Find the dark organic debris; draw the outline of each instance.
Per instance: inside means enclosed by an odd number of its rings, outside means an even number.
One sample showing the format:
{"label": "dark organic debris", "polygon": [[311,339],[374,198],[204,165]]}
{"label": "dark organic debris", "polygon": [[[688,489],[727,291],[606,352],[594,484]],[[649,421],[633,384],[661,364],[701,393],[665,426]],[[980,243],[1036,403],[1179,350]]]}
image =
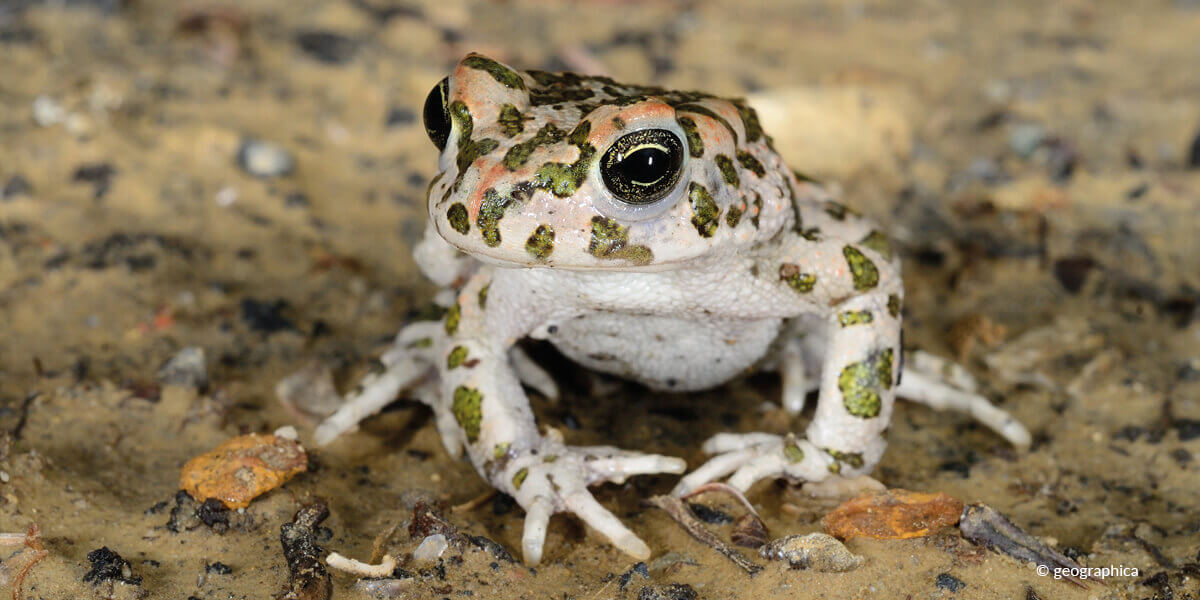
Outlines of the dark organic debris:
{"label": "dark organic debris", "polygon": [[458,532],[457,528],[443,516],[440,509],[434,504],[425,500],[418,500],[414,507],[412,520],[409,526],[409,536],[414,539],[423,539],[431,535],[442,534],[450,541],[456,543],[460,541],[462,537]]}
{"label": "dark organic debris", "polygon": [[1055,276],[1064,288],[1072,294],[1077,293],[1081,290],[1090,270],[1097,265],[1091,257],[1083,256],[1060,258],[1054,262],[1053,268]]}
{"label": "dark organic debris", "polygon": [[222,533],[228,529],[230,511],[221,500],[214,498],[207,498],[196,511],[196,516],[206,525],[214,529],[215,532]]}
{"label": "dark organic debris", "polygon": [[259,300],[252,298],[244,298],[241,303],[242,319],[250,329],[266,334],[287,330],[296,330],[295,324],[281,313],[289,306],[285,300],[277,300],[269,302]]}
{"label": "dark organic debris", "polygon": [[767,543],[768,539],[767,531],[763,522],[756,514],[748,513],[737,519],[730,540],[735,544],[744,547],[756,549]]}
{"label": "dark organic debris", "polygon": [[935,584],[937,587],[951,592],[957,592],[966,587],[966,583],[948,573],[941,573],[936,577]]}
{"label": "dark organic debris", "polygon": [[340,34],[327,31],[303,31],[296,35],[296,43],[305,54],[322,63],[335,65],[349,62],[357,52],[359,42]]}
{"label": "dark organic debris", "polygon": [[282,596],[282,600],[327,600],[332,597],[332,586],[330,577],[322,562],[324,550],[315,544],[316,528],[330,514],[327,507],[321,500],[300,509],[296,514],[292,522],[282,524],[280,538],[289,572],[289,586]]}
{"label": "dark organic debris", "polygon": [[205,572],[208,573],[222,575],[227,575],[232,574],[233,571],[231,567],[221,562],[214,562],[205,565]]}
{"label": "dark organic debris", "polygon": [[179,489],[174,498],[175,506],[171,509],[166,527],[170,531],[174,533],[194,529],[203,523],[198,515],[199,504],[185,491]]}
{"label": "dark organic debris", "polygon": [[80,165],[74,172],[72,178],[74,182],[81,183],[91,183],[94,187],[94,192],[93,197],[98,200],[106,194],[110,187],[112,177],[116,174],[116,170],[111,164],[105,163]]}
{"label": "dark organic debris", "polygon": [[650,577],[646,563],[639,561],[619,577],[618,582],[620,590],[624,591],[632,580],[635,575],[640,575],[645,579],[649,579]]}
{"label": "dark organic debris", "polygon": [[107,547],[103,547],[92,551],[87,554],[87,559],[91,564],[91,569],[82,577],[85,583],[99,584],[108,581],[118,582],[133,585],[140,585],[142,580],[141,576],[133,576],[131,565],[116,552]]}
{"label": "dark organic debris", "polygon": [[[967,505],[962,514],[959,524],[960,531],[965,538],[972,542],[1022,561],[1031,562],[1052,569],[1081,569],[1079,564],[1051,548],[1024,531],[992,507],[979,503]],[[1083,581],[1073,576],[1063,575],[1066,579],[1082,587]]]}
{"label": "dark organic debris", "polygon": [[491,555],[495,559],[511,563],[515,563],[516,561],[509,551],[500,544],[484,536],[468,536],[468,539],[472,544]]}
{"label": "dark organic debris", "polygon": [[697,593],[690,585],[676,583],[675,584],[659,585],[648,584],[640,589],[637,600],[695,600],[699,597]]}
{"label": "dark organic debris", "polygon": [[707,506],[707,505],[695,502],[689,502],[687,505],[694,515],[702,521],[708,524],[727,524],[733,522],[734,518],[727,513],[718,509]]}
{"label": "dark organic debris", "polygon": [[645,502],[649,505],[662,509],[694,538],[712,548],[730,560],[736,565],[751,575],[755,575],[764,568],[760,565],[752,562],[734,548],[718,538],[704,527],[692,514],[680,499],[670,496],[660,496],[651,497]]}

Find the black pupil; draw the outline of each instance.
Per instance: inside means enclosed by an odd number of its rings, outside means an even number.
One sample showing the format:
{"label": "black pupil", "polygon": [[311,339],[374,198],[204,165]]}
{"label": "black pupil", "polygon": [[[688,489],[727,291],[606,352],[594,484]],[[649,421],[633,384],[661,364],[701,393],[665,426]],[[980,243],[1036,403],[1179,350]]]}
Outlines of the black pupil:
{"label": "black pupil", "polygon": [[630,154],[619,163],[619,167],[627,179],[635,184],[647,185],[657,182],[666,174],[669,167],[669,155],[660,148],[641,148]]}
{"label": "black pupil", "polygon": [[451,130],[450,117],[447,110],[446,99],[448,91],[448,79],[443,79],[432,89],[426,99],[423,110],[423,120],[428,136],[439,150],[444,150]]}

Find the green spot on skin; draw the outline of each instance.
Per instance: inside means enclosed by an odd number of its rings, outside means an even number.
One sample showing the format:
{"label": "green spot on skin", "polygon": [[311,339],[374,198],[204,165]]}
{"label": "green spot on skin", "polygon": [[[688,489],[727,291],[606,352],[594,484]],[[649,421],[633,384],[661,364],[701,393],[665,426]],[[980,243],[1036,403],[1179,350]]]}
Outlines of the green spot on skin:
{"label": "green spot on skin", "polygon": [[808,293],[813,290],[816,282],[815,274],[801,273],[798,265],[786,263],[779,266],[779,274],[780,280],[785,281],[790,288],[799,293]]}
{"label": "green spot on skin", "polygon": [[789,463],[794,464],[801,462],[804,458],[803,450],[793,443],[784,446],[783,452],[785,457]]}
{"label": "green spot on skin", "polygon": [[623,130],[626,126],[625,121],[619,117],[613,117],[611,122],[615,130]]}
{"label": "green spot on skin", "polygon": [[559,197],[567,197],[572,196],[586,178],[589,167],[596,152],[595,147],[586,141],[590,133],[590,122],[585,120],[578,125],[567,137],[568,142],[576,146],[579,150],[579,156],[574,163],[568,164],[553,162],[549,162],[540,166],[535,176],[535,184],[549,191]]}
{"label": "green spot on skin", "polygon": [[737,226],[744,211],[742,207],[734,205],[736,206],[731,206],[726,214],[726,222],[730,228],[734,228]]}
{"label": "green spot on skin", "polygon": [[495,445],[493,451],[493,455],[494,459],[498,460],[504,458],[507,454],[511,446],[511,442],[504,442]]}
{"label": "green spot on skin", "polygon": [[408,344],[408,348],[428,348],[432,346],[432,339],[427,337],[415,340]]}
{"label": "green spot on skin", "polygon": [[696,228],[701,237],[711,237],[719,224],[720,210],[707,189],[693,181],[689,186],[689,202],[693,211],[692,223]]}
{"label": "green spot on skin", "polygon": [[863,310],[858,310],[854,311],[845,311],[839,314],[839,322],[842,327],[871,323],[873,320],[873,316],[869,311]]}
{"label": "green spot on skin", "polygon": [[832,201],[826,201],[824,211],[834,219],[840,221],[844,220],[848,211],[848,209],[842,204]]}
{"label": "green spot on skin", "polygon": [[547,455],[543,460],[544,463],[553,463],[557,461],[559,456],[555,455]]}
{"label": "green spot on skin", "polygon": [[739,150],[736,154],[737,159],[739,163],[743,168],[752,172],[760,178],[765,176],[766,171],[764,165],[756,158],[748,152]]}
{"label": "green spot on skin", "polygon": [[524,122],[532,119],[532,117],[528,117],[521,114],[517,107],[512,104],[504,104],[501,108],[499,116],[497,120],[503,134],[510,138],[522,133],[524,129]]}
{"label": "green spot on skin", "polygon": [[478,55],[470,55],[462,61],[463,65],[471,68],[485,71],[490,75],[498,82],[511,89],[525,90],[526,86],[522,78],[513,70],[494,60]]}
{"label": "green spot on skin", "polygon": [[877,230],[873,230],[859,242],[859,244],[876,252],[886,260],[889,261],[893,258],[893,250],[890,241],[886,235]]}
{"label": "green spot on skin", "polygon": [[652,251],[647,247],[642,245],[630,246],[628,242],[628,229],[612,219],[594,215],[592,219],[592,234],[587,251],[597,258],[606,259],[623,259],[637,265],[646,265],[653,261]]}
{"label": "green spot on skin", "polygon": [[822,241],[820,235],[822,231],[818,228],[814,227],[808,229],[797,231],[798,235],[809,241],[816,242]]}
{"label": "green spot on skin", "polygon": [[494,188],[490,188],[485,191],[476,220],[476,224],[480,229],[483,240],[490,247],[497,247],[501,242],[501,234],[497,224],[503,218],[505,211],[513,201],[512,197],[508,195],[501,196]]}
{"label": "green spot on skin", "polygon": [[514,475],[512,481],[515,489],[519,490],[528,476],[528,468],[522,468]]}
{"label": "green spot on skin", "polygon": [[552,124],[547,124],[538,130],[534,137],[513,146],[507,151],[502,161],[505,167],[510,171],[514,171],[525,165],[534,151],[539,147],[557,142],[563,139],[565,133]]}
{"label": "green spot on skin", "polygon": [[859,250],[848,245],[843,248],[843,253],[851,271],[855,289],[860,291],[872,289],[878,284],[879,278],[878,270],[874,263]]}
{"label": "green spot on skin", "polygon": [[444,326],[445,330],[448,335],[454,335],[459,327],[461,316],[461,309],[458,303],[456,303],[445,312],[445,321]]}
{"label": "green spot on skin", "polygon": [[688,112],[704,116],[716,121],[729,131],[735,145],[738,143],[738,136],[736,131],[727,120],[709,109],[701,105],[689,103],[685,103],[675,107],[676,112]]}
{"label": "green spot on skin", "polygon": [[482,394],[476,389],[460,385],[454,391],[453,398],[452,411],[459,425],[466,434],[468,442],[473,443],[478,440],[482,418]]}
{"label": "green spot on skin", "polygon": [[423,306],[413,318],[416,321],[437,321],[442,320],[446,313],[447,309],[434,303],[430,303]]}
{"label": "green spot on skin", "polygon": [[526,243],[526,251],[538,260],[544,260],[553,252],[555,235],[553,228],[548,224],[541,225],[531,234]]}
{"label": "green spot on skin", "polygon": [[873,418],[879,415],[882,407],[880,390],[892,388],[892,382],[894,351],[889,348],[875,354],[864,360],[846,365],[838,375],[838,387],[843,396],[843,404],[849,414],[863,418]]}
{"label": "green spot on skin", "polygon": [[878,366],[879,372],[878,376],[880,381],[886,388],[890,389],[893,385],[893,370],[894,352],[890,347],[881,353],[878,360]]}
{"label": "green spot on skin", "polygon": [[490,288],[490,283],[481,288],[478,294],[478,303],[481,309],[485,307],[487,302],[488,292]]}
{"label": "green spot on skin", "polygon": [[864,465],[864,461],[862,457],[861,453],[846,452],[842,452],[832,449],[823,449],[838,462],[843,463],[855,469],[860,468]]}
{"label": "green spot on skin", "polygon": [[754,142],[763,137],[764,133],[755,110],[741,102],[737,102],[735,105],[742,120],[747,139],[747,142]]}
{"label": "green spot on skin", "polygon": [[449,371],[457,368],[465,362],[468,356],[468,350],[465,346],[459,345],[453,348],[447,356],[447,367]]}
{"label": "green spot on skin", "polygon": [[690,156],[697,158],[703,157],[704,149],[703,141],[698,131],[695,121],[689,117],[680,117],[676,120],[685,134]]}
{"label": "green spot on skin", "polygon": [[901,313],[901,301],[898,295],[894,294],[889,294],[887,304],[889,314],[894,318],[898,318]]}
{"label": "green spot on skin", "polygon": [[841,468],[841,464],[835,460],[835,461],[830,463],[827,467],[828,471],[833,474],[840,474]]}
{"label": "green spot on skin", "polygon": [[460,234],[467,234],[470,229],[468,212],[463,204],[456,202],[450,206],[447,212],[447,221],[454,230]]}
{"label": "green spot on skin", "polygon": [[751,218],[751,222],[756,229],[758,228],[763,206],[763,201],[761,195],[757,192],[755,192],[755,199],[753,203],[755,208],[755,212]]}
{"label": "green spot on skin", "polygon": [[460,101],[454,101],[450,107],[451,117],[456,121],[459,130],[458,151],[456,162],[460,177],[470,165],[474,163],[478,158],[491,152],[498,147],[498,141],[488,138],[477,140],[471,140],[470,136],[473,131],[473,119],[466,104]]}
{"label": "green spot on skin", "polygon": [[714,157],[715,162],[722,174],[722,176],[726,183],[737,188],[740,184],[740,180],[731,158],[725,155],[719,154]]}

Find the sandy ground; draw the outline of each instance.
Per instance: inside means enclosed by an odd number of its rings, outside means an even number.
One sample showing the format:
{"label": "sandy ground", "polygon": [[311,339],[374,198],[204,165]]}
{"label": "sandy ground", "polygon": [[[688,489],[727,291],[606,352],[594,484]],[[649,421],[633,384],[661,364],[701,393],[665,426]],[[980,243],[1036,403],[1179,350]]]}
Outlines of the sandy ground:
{"label": "sandy ground", "polygon": [[[278,531],[300,506],[320,496],[331,508],[320,545],[365,560],[384,547],[401,553],[409,598],[657,598],[673,583],[688,584],[700,598],[1196,598],[1200,593],[1200,160],[1200,4],[1190,0],[1125,2],[762,2],[741,7],[713,2],[402,2],[398,0],[192,2],[79,0],[32,6],[22,1],[0,3],[0,531],[16,533],[36,522],[48,556],[25,577],[23,598],[265,598],[282,591],[288,579]],[[1032,566],[969,546],[953,529],[925,539],[847,542],[866,564],[846,574],[789,570],[775,563],[751,579],[639,499],[670,489],[672,478],[640,478],[597,494],[656,550],[644,573],[570,517],[553,519],[545,562],[534,570],[467,548],[426,569],[404,562],[417,543],[405,533],[415,499],[424,495],[457,506],[488,491],[467,463],[446,456],[426,409],[401,399],[355,433],[312,453],[310,470],[233,517],[228,529],[201,524],[175,499],[182,464],[231,436],[294,424],[308,441],[313,424],[284,409],[273,391],[276,381],[314,359],[330,367],[343,390],[366,372],[396,329],[428,300],[433,289],[417,275],[409,253],[423,226],[422,194],[435,162],[418,113],[429,88],[471,49],[528,68],[603,71],[623,80],[752,96],[793,167],[843,184],[849,204],[885,222],[905,253],[907,345],[959,359],[983,382],[987,394],[1033,429],[1035,446],[1019,453],[964,418],[905,404],[898,408],[877,478],[888,485],[988,503],[1085,565],[1137,567],[1139,574],[1083,588],[1035,574]],[[808,416],[791,421],[777,409],[778,379],[758,375],[704,394],[664,395],[590,376],[544,347],[534,348],[567,393],[558,405],[534,398],[539,417],[578,444],[605,443],[703,460],[698,444],[716,431],[801,430]],[[837,500],[815,500],[784,484],[761,484],[750,493],[773,535],[813,532]],[[459,528],[518,550],[523,514],[503,498],[446,514]],[[205,349],[209,384],[198,388],[158,382],[158,366],[188,345]],[[295,162],[287,174],[256,178],[235,159],[247,139],[277,143]],[[140,585],[84,582],[88,553],[104,546],[121,553]],[[29,552],[0,548],[0,582],[9,586]],[[335,574],[335,598],[358,597],[352,576]]]}

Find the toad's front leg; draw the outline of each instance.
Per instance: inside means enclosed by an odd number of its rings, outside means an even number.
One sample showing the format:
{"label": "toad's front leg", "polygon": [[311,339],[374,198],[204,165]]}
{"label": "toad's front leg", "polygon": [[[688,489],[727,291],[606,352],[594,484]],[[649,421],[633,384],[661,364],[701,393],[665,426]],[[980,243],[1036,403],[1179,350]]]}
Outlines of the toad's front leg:
{"label": "toad's front leg", "polygon": [[475,469],[498,489],[510,495],[527,511],[522,546],[526,563],[540,563],[549,518],[555,512],[572,512],[623,551],[642,560],[651,554],[646,544],[594,499],[586,487],[601,482],[622,482],[631,475],[658,473],[681,473],[686,466],[682,459],[628,452],[608,447],[570,447],[555,433],[541,435],[510,359],[510,347],[545,318],[536,307],[548,304],[529,297],[530,292],[509,272],[484,268],[458,294],[455,305],[448,311],[438,365],[441,393],[430,400],[440,423],[452,420],[457,426],[440,428],[443,435],[451,435],[466,448]]}
{"label": "toad's front leg", "polygon": [[[763,434],[720,434],[706,441],[703,450],[716,456],[681,480],[673,492],[682,495],[709,481],[729,476],[729,484],[744,491],[760,479],[782,477],[813,482],[837,475],[845,477],[866,474],[878,463],[886,445],[883,434],[888,425],[894,402],[900,352],[900,283],[897,265],[887,253],[846,244],[839,248],[830,241],[816,242],[800,256],[840,254],[845,263],[807,273],[802,262],[780,264],[777,270],[782,283],[801,295],[823,292],[824,298],[833,298],[824,316],[828,336],[823,352],[818,401],[815,417],[804,436]],[[792,241],[801,247],[807,240]]]}

